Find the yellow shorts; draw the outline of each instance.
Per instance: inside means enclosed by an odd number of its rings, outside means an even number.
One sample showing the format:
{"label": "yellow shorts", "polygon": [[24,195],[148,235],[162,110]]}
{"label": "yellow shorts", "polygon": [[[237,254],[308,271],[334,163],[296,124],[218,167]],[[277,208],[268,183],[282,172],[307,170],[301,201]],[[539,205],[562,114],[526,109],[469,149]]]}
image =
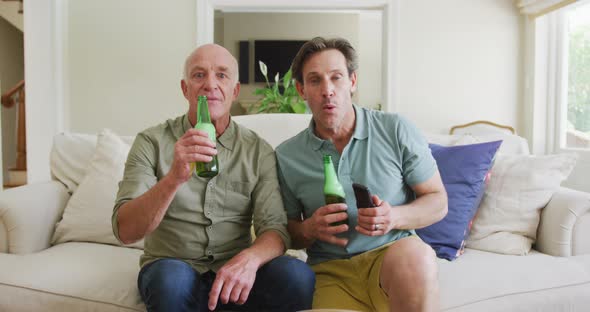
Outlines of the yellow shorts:
{"label": "yellow shorts", "polygon": [[342,309],[362,311],[389,311],[388,297],[385,291],[381,288],[379,279],[381,267],[387,248],[393,243],[390,243],[377,248],[355,256],[349,259],[332,260],[313,265],[312,268],[316,275],[316,283],[313,304],[313,309]]}

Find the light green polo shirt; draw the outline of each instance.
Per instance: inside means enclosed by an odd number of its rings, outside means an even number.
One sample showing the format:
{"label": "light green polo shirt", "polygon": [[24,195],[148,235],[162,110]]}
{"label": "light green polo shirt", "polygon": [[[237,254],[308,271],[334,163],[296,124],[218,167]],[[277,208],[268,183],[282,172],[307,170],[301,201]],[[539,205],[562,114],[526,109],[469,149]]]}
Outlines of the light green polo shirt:
{"label": "light green polo shirt", "polygon": [[[286,227],[287,221],[280,193],[276,170],[276,160],[272,147],[252,131],[231,121],[228,127],[217,140],[218,157],[220,172],[215,178],[200,178],[195,174],[184,184],[178,190],[159,226],[150,234],[145,237],[143,254],[140,259],[141,266],[159,258],[177,258],[188,262],[200,273],[210,270],[216,271],[227,261],[242,250],[252,245],[250,228],[253,222],[257,236],[272,229],[278,233],[288,249],[290,242]],[[118,239],[117,215],[119,207],[125,202],[144,194],[169,172],[173,159],[175,142],[191,127],[186,114],[149,129],[138,134],[128,155],[123,179],[120,183],[112,218],[113,231]]]}
{"label": "light green polo shirt", "polygon": [[415,195],[409,186],[419,184],[426,181],[433,176],[437,168],[426,141],[415,126],[399,115],[380,112],[354,106],[356,121],[354,133],[340,156],[332,142],[321,139],[315,135],[313,119],[307,128],[294,137],[282,143],[276,150],[282,194],[288,218],[298,220],[310,217],[314,211],[325,204],[323,189],[324,180],[323,155],[327,154],[332,156],[339,180],[345,191],[349,217],[349,231],[340,235],[348,237],[349,241],[345,248],[317,240],[307,251],[309,256],[308,263],[314,264],[329,260],[347,258],[409,235],[412,231],[394,230],[383,236],[370,237],[358,233],[355,229],[358,212],[352,186],[353,181],[368,186],[372,193],[394,206],[408,203],[414,199]]}

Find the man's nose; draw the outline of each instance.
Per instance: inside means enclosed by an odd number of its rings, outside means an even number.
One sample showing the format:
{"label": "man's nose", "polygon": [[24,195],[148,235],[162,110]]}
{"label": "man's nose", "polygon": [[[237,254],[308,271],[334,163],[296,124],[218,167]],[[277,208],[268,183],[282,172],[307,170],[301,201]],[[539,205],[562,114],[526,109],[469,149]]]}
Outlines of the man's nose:
{"label": "man's nose", "polygon": [[321,85],[322,95],[325,97],[332,97],[334,94],[334,87],[332,83],[328,80],[324,80]]}
{"label": "man's nose", "polygon": [[215,75],[213,74],[209,74],[206,78],[204,84],[204,88],[207,90],[215,89],[217,88],[217,84],[215,79]]}

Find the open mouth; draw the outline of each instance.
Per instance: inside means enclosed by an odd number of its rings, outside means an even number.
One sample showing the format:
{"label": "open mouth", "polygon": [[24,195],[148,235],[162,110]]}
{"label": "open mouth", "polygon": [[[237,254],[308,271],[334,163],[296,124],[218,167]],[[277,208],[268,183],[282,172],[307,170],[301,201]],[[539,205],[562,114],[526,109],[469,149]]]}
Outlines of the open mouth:
{"label": "open mouth", "polygon": [[332,104],[326,104],[321,108],[325,111],[331,112],[335,110],[336,109],[336,105]]}

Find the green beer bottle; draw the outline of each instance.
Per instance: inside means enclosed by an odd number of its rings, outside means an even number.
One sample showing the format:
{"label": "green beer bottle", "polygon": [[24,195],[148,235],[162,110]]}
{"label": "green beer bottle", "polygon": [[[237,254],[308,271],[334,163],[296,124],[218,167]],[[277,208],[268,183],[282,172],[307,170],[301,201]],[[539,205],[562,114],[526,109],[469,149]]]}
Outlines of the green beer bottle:
{"label": "green beer bottle", "polygon": [[[205,96],[198,96],[197,120],[194,128],[200,130],[207,132],[210,140],[216,143],[216,134],[214,125],[211,122],[208,106],[207,97]],[[216,176],[218,173],[218,160],[217,155],[214,155],[212,161],[207,163],[203,162],[195,162],[195,171],[199,177],[206,177],[208,178]]]}
{"label": "green beer bottle", "polygon": [[[330,155],[323,155],[324,169],[325,180],[324,185],[324,192],[325,200],[326,204],[342,203],[346,203],[345,198],[345,194],[342,186],[339,181]],[[335,226],[343,224],[348,224],[348,217],[347,219],[330,224],[331,226]]]}

